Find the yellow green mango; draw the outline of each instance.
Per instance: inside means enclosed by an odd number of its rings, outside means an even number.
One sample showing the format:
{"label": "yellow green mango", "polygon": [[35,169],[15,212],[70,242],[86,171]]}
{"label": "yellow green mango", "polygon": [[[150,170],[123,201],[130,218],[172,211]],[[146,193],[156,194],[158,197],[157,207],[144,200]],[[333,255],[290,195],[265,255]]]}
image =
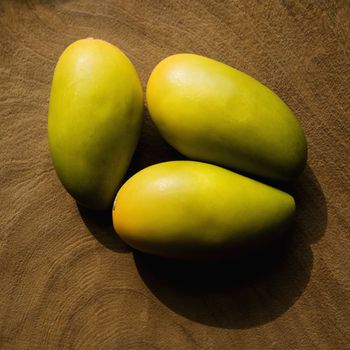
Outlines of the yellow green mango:
{"label": "yellow green mango", "polygon": [[250,247],[268,242],[286,229],[295,211],[295,203],[293,197],[277,189],[212,164],[186,160],[184,161],[173,161],[156,164],[142,170],[129,179],[120,189],[115,200],[112,213],[114,227],[121,239],[134,248],[144,252],[170,258],[197,260],[226,257],[243,253]]}
{"label": "yellow green mango", "polygon": [[112,205],[115,194],[119,187],[128,167],[139,137],[142,120],[143,94],[139,78],[133,65],[123,52],[115,46],[105,41],[89,38],[76,41],[66,48],[59,59],[55,69],[52,84],[48,117],[48,131],[49,145],[53,163],[59,178],[66,189],[78,202],[87,207],[94,209],[105,209]]}
{"label": "yellow green mango", "polygon": [[271,90],[250,76],[218,61],[194,54],[178,54],[166,58],[155,67],[148,81],[146,94],[150,115],[164,138],[175,148],[189,158],[221,165],[248,174],[279,181],[287,181],[296,177],[304,168],[307,156],[307,146],[303,131],[290,108]]}

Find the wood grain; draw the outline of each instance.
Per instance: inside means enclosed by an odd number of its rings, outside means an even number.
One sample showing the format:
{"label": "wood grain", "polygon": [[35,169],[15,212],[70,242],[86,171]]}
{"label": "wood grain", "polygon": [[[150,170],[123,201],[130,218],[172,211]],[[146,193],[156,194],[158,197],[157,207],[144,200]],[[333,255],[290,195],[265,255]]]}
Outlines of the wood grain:
{"label": "wood grain", "polygon": [[[0,199],[1,221],[0,250],[0,349],[275,349],[350,349],[350,198],[349,194],[350,134],[350,2],[346,0],[270,0],[202,1],[26,0],[0,0],[0,134],[1,186]],[[55,63],[63,49],[74,40],[89,36],[102,38],[119,46],[135,64],[144,86],[153,67],[166,55],[182,52],[193,52],[220,60],[252,75],[277,92],[294,110],[305,130],[309,145],[308,168],[291,189],[296,198],[298,210],[293,230],[285,239],[261,254],[228,264],[214,264],[209,266],[183,265],[148,257],[132,251],[114,235],[108,214],[97,214],[77,207],[58,181],[49,157],[47,141],[47,108],[52,75]],[[160,138],[146,111],[144,129],[129,175],[149,164],[181,157]]]}

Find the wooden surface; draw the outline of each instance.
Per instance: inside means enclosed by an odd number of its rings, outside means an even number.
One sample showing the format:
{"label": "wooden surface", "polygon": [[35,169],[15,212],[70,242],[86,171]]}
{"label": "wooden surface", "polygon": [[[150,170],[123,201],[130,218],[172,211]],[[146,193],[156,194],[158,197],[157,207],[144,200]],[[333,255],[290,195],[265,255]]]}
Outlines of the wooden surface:
{"label": "wooden surface", "polygon": [[[350,1],[325,0],[155,1],[73,0],[0,0],[0,143],[1,176],[0,301],[0,349],[7,349],[275,349],[350,349],[350,199],[349,195],[350,145]],[[309,145],[308,168],[291,190],[295,194],[298,209],[294,227],[290,235],[263,254],[233,263],[198,267],[161,261],[133,252],[114,235],[108,215],[96,214],[79,208],[59,183],[49,157],[47,141],[47,110],[51,79],[55,63],[63,49],[74,40],[89,36],[105,39],[119,46],[135,64],[144,86],[153,67],[167,55],[182,52],[194,52],[220,60],[252,75],[277,92],[294,110],[306,132]],[[145,112],[146,124],[129,174],[149,164],[179,157],[160,137]]]}

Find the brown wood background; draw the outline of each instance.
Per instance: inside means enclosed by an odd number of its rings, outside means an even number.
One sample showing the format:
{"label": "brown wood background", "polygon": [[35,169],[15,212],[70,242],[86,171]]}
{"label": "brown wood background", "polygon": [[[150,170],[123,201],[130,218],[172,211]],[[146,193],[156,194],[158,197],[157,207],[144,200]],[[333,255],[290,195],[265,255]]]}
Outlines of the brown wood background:
{"label": "brown wood background", "polygon": [[[0,349],[122,349],[350,349],[350,198],[349,194],[350,146],[350,1],[320,0],[160,1],[70,0],[0,0],[0,152],[1,168],[0,207],[1,211],[0,260]],[[118,45],[133,61],[145,86],[152,68],[166,55],[182,52],[194,52],[220,60],[252,75],[277,92],[294,110],[304,127],[309,145],[308,167],[292,189],[297,201],[298,209],[295,225],[290,235],[264,253],[235,262],[201,267],[170,263],[134,253],[113,234],[109,216],[79,209],[60,184],[50,161],[47,142],[47,110],[51,79],[55,63],[63,49],[74,40],[90,36],[104,39]],[[160,137],[145,112],[146,122],[130,173],[149,164],[179,157]]]}

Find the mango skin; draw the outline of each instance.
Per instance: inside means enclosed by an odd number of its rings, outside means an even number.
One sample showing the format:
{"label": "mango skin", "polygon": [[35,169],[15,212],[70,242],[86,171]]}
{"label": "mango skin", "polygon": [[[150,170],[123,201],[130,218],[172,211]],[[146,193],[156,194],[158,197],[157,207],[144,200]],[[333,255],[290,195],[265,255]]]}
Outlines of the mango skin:
{"label": "mango skin", "polygon": [[164,257],[191,260],[201,260],[223,258],[239,255],[254,245],[259,245],[270,240],[280,234],[287,228],[295,210],[295,200],[288,194],[264,184],[214,165],[192,161],[171,161],[154,165],[142,170],[129,179],[119,190],[113,208],[113,225],[120,238],[134,248],[144,252]]}
{"label": "mango skin", "polygon": [[114,198],[128,167],[139,137],[142,122],[143,94],[140,81],[133,65],[121,50],[106,41],[89,38],[77,41],[67,47],[59,59],[55,69],[52,85],[48,117],[48,131],[49,145],[53,163],[59,178],[66,189],[78,202],[87,207],[100,210],[106,209],[112,205]]}
{"label": "mango skin", "polygon": [[166,58],[155,67],[148,81],[146,95],[150,115],[163,136],[175,149],[192,159],[216,164],[256,176],[279,181],[288,181],[298,176],[305,166],[307,157],[307,146],[303,131],[291,110],[274,92],[250,76],[222,63],[205,57],[192,54],[178,54]]}

